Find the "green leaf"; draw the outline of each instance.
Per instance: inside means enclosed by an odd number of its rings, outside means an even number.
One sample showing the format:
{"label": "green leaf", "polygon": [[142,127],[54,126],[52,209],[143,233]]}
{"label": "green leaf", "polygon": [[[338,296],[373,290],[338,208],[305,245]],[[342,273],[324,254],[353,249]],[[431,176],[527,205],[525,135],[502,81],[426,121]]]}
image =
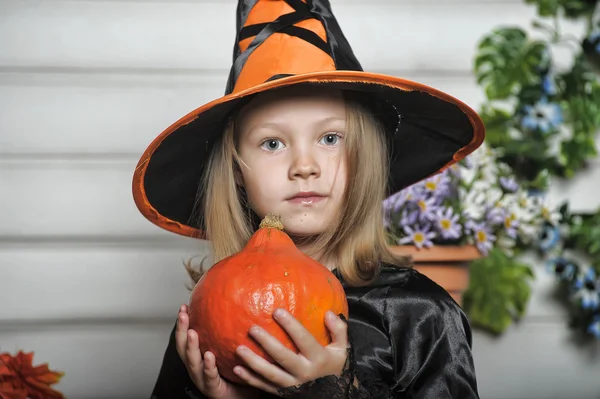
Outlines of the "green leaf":
{"label": "green leaf", "polygon": [[573,19],[592,15],[596,6],[597,1],[573,0],[559,0],[560,5],[564,11],[564,15],[568,18],[572,18]]}
{"label": "green leaf", "polygon": [[474,63],[474,67],[478,84],[482,85],[489,99],[504,99],[519,90],[521,86],[539,81],[540,70],[548,67],[547,47],[545,43],[529,40],[524,30],[517,27],[508,27],[494,30],[480,41]]}
{"label": "green leaf", "polygon": [[479,114],[483,120],[486,130],[486,139],[491,146],[494,147],[504,146],[512,141],[509,135],[509,130],[512,125],[512,121],[513,115],[507,111],[497,108],[487,102],[485,105],[484,103]]}
{"label": "green leaf", "polygon": [[593,243],[592,244],[590,247],[590,254],[594,255],[600,251],[600,241],[597,241]]}
{"label": "green leaf", "polygon": [[569,178],[573,177],[575,173],[587,166],[589,159],[594,158],[597,154],[596,146],[593,138],[579,137],[575,136],[571,141],[566,141],[561,144],[561,154],[565,162],[564,177]]}
{"label": "green leaf", "polygon": [[524,316],[531,293],[530,280],[534,277],[530,267],[517,261],[497,248],[490,252],[488,256],[472,262],[470,269],[470,285],[465,293],[463,306],[473,325],[496,334],[504,332],[513,322]]}
{"label": "green leaf", "polygon": [[543,17],[547,17],[556,16],[558,12],[560,0],[526,0],[525,3],[528,4],[532,4],[537,6],[537,11],[539,15]]}

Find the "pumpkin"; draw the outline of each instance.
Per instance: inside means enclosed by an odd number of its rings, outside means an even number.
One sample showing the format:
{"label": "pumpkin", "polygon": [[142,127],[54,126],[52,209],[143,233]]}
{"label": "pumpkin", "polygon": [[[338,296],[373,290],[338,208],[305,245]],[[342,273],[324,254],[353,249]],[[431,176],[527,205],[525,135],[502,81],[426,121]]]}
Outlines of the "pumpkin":
{"label": "pumpkin", "polygon": [[190,327],[198,333],[200,352],[210,351],[215,355],[218,369],[221,376],[235,383],[244,383],[233,372],[233,367],[245,364],[235,353],[236,348],[243,344],[271,363],[276,363],[249,334],[249,329],[254,325],[260,326],[290,349],[298,353],[297,347],[285,331],[271,316],[276,308],[286,308],[324,347],[332,341],[323,318],[328,310],[348,317],[348,307],[344,289],[334,274],[323,265],[300,251],[285,232],[279,216],[270,214],[265,217],[256,231],[241,251],[214,264],[195,285],[191,294],[189,304]]}

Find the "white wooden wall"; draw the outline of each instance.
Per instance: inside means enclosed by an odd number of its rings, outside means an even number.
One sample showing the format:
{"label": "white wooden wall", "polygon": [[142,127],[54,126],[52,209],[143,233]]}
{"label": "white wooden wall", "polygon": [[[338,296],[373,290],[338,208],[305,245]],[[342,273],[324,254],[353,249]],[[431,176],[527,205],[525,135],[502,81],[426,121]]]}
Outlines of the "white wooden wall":
{"label": "white wooden wall", "polygon": [[[36,351],[36,360],[67,373],[58,387],[70,398],[148,398],[180,303],[187,302],[186,277],[181,261],[191,255],[206,254],[206,245],[158,230],[138,214],[131,197],[131,178],[134,165],[147,144],[168,125],[192,109],[222,94],[228,71],[235,24],[235,0],[0,0],[0,275],[0,351]],[[334,11],[365,69],[399,75],[444,89],[476,108],[483,98],[470,72],[476,41],[498,23],[527,26],[535,11],[518,0],[332,0]],[[540,267],[528,318],[497,340],[477,331],[474,346],[482,399],[600,398],[600,348],[581,348],[572,343],[563,313],[548,297],[554,282]],[[554,189],[553,198],[571,198],[578,209],[590,209],[600,205],[598,186],[589,183],[600,179],[600,162],[585,177]]]}

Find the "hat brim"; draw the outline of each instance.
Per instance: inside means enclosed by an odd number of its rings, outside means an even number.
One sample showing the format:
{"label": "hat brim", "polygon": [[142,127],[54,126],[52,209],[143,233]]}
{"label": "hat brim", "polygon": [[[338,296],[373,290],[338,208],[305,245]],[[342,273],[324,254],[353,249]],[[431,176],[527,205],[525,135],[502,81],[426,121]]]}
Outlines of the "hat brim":
{"label": "hat brim", "polygon": [[380,100],[388,110],[382,110],[382,119],[387,120],[391,144],[390,179],[387,189],[389,193],[396,192],[446,168],[459,161],[480,146],[484,139],[485,132],[483,122],[474,110],[459,100],[434,88],[415,82],[391,76],[359,71],[329,71],[284,77],[266,82],[243,91],[224,96],[206,104],[185,115],[162,132],[148,147],[137,164],[133,179],[133,195],[136,206],[147,219],[161,228],[181,235],[203,239],[207,238],[201,226],[195,225],[198,215],[192,215],[195,210],[199,185],[213,144],[223,133],[229,113],[253,95],[273,89],[300,84],[316,84],[339,89],[369,93]]}

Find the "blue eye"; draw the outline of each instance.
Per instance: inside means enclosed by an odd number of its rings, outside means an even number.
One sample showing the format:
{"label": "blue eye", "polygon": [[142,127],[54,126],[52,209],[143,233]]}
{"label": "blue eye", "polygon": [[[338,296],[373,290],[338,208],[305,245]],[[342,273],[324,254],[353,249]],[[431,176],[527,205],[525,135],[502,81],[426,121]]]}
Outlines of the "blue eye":
{"label": "blue eye", "polygon": [[283,144],[280,140],[276,139],[269,139],[264,141],[261,145],[261,147],[265,149],[270,151],[274,151],[283,148]]}
{"label": "blue eye", "polygon": [[326,145],[333,145],[337,144],[340,137],[338,134],[330,133],[332,134],[328,134],[323,137],[320,142],[321,142]]}

